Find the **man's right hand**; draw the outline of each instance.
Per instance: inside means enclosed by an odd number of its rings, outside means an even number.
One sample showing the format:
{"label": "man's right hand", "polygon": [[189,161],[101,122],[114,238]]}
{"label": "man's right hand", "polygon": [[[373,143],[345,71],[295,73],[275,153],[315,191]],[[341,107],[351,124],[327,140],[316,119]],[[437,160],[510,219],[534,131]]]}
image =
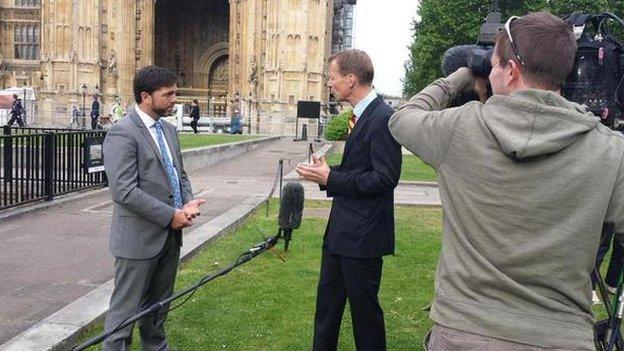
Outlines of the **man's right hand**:
{"label": "man's right hand", "polygon": [[172,229],[177,230],[179,230],[190,226],[193,224],[192,220],[187,219],[187,217],[184,211],[182,210],[176,209],[170,225],[171,225]]}

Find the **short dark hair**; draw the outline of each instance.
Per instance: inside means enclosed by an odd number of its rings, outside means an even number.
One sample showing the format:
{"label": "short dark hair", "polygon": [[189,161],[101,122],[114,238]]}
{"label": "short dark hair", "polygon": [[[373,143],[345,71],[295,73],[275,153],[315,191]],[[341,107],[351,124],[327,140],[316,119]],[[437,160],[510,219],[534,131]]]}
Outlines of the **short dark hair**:
{"label": "short dark hair", "polygon": [[163,87],[168,87],[178,83],[178,78],[171,70],[157,66],[147,66],[140,69],[135,76],[133,84],[133,88],[135,100],[139,105],[142,102],[141,93],[146,92],[150,94],[155,91]]}
{"label": "short dark hair", "polygon": [[497,45],[496,52],[500,59],[501,67],[505,67],[510,59],[517,62],[528,81],[534,83],[542,85],[550,90],[557,90],[561,88],[573,67],[577,48],[576,40],[570,24],[547,12],[543,11],[526,14],[510,24],[510,31],[519,55],[524,62],[524,66],[519,62],[510,44],[508,36],[504,29],[498,33],[496,40]]}
{"label": "short dark hair", "polygon": [[17,99],[18,98],[18,94],[13,94],[13,98]]}
{"label": "short dark hair", "polygon": [[198,99],[193,99],[192,101],[196,104],[198,104]]}
{"label": "short dark hair", "polygon": [[355,49],[348,49],[334,54],[330,57],[329,62],[330,64],[335,61],[338,66],[340,74],[344,75],[353,74],[357,77],[359,83],[365,85],[371,85],[374,78],[374,70],[372,61],[367,53],[361,50]]}

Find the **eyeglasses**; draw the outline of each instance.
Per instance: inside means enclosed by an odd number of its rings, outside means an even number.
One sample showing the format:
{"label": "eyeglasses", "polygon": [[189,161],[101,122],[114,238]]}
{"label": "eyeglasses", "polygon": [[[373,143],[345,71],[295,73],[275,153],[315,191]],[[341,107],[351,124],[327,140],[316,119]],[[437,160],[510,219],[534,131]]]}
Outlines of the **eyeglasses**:
{"label": "eyeglasses", "polygon": [[525,64],[523,60],[519,54],[519,52],[511,34],[511,32],[510,27],[512,22],[520,18],[521,17],[515,16],[511,16],[507,21],[504,26],[506,32],[513,52],[520,63],[524,68]]}

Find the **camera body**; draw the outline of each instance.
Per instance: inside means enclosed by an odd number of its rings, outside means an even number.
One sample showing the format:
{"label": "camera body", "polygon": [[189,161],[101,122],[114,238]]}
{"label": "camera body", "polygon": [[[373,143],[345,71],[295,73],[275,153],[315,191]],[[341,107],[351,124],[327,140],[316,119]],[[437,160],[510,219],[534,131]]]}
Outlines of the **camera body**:
{"label": "camera body", "polygon": [[624,130],[624,90],[622,86],[624,79],[624,46],[616,37],[611,34],[606,26],[608,20],[619,22],[624,28],[624,24],[616,15],[606,14],[573,14],[565,19],[573,25],[578,47],[574,66],[562,90],[562,95],[569,100],[586,106],[588,111],[601,118],[602,123],[614,130]]}
{"label": "camera body", "polygon": [[[562,95],[567,99],[585,106],[588,110],[601,119],[602,123],[614,130],[624,130],[624,45],[609,30],[607,25],[609,21],[619,23],[624,29],[624,21],[611,13],[595,14],[575,14],[563,18],[573,25],[578,47],[573,68],[566,80],[562,90]],[[496,8],[486,18],[481,28],[476,45],[464,45],[451,48],[445,53],[442,63],[442,71],[446,76],[460,67],[467,67],[476,74],[487,78],[492,68],[491,62],[497,33],[505,27],[501,21],[501,14]]]}
{"label": "camera body", "polygon": [[481,27],[476,47],[473,48],[470,53],[467,60],[468,67],[473,72],[481,76],[487,77],[492,69],[491,63],[491,59],[493,52],[497,33],[505,27],[501,22],[501,13],[496,9],[489,13]]}

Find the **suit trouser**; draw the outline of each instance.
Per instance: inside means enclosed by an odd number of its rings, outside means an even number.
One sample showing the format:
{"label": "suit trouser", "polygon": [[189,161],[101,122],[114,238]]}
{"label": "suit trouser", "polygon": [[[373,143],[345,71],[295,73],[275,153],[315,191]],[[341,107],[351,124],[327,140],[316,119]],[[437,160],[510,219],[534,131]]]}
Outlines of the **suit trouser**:
{"label": "suit trouser", "polygon": [[386,343],[384,317],[378,298],[381,276],[383,259],[381,257],[375,258],[352,258],[342,256],[323,250],[320,276],[317,294],[313,350],[318,351],[332,351],[336,349],[345,303],[348,298],[351,313],[355,343],[358,351],[377,351],[386,349]]}
{"label": "suit trouser", "polygon": [[197,127],[198,123],[198,119],[193,119],[190,124],[191,128],[193,129],[194,133],[197,133],[198,131]]}
{"label": "suit trouser", "polygon": [[[180,253],[179,243],[174,234],[169,234],[161,252],[153,259],[139,260],[116,258],[115,263],[115,287],[111,297],[110,306],[105,323],[105,331],[109,331],[122,322],[155,303],[171,296],[173,291]],[[139,327],[142,350],[168,350],[164,326],[167,314],[168,305],[155,314],[151,314],[139,321]],[[104,344],[104,351],[122,351],[129,350],[132,339],[133,324],[108,337]]]}
{"label": "suit trouser", "polygon": [[11,127],[16,120],[18,124],[21,127],[25,126],[24,125],[24,123],[22,119],[21,115],[12,115],[12,116],[7,125]]}
{"label": "suit trouser", "polygon": [[507,341],[449,328],[435,324],[427,337],[425,341],[425,349],[428,351],[566,351],[563,349],[545,348]]}

